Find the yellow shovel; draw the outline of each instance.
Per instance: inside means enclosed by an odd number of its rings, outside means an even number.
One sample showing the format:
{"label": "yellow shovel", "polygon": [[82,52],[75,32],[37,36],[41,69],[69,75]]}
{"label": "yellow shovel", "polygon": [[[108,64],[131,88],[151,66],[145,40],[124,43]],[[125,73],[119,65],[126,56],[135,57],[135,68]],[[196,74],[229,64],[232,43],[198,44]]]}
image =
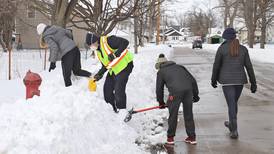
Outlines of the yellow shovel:
{"label": "yellow shovel", "polygon": [[88,89],[92,92],[95,92],[96,90],[96,86],[97,88],[96,82],[94,78],[90,78],[89,81],[88,85]]}

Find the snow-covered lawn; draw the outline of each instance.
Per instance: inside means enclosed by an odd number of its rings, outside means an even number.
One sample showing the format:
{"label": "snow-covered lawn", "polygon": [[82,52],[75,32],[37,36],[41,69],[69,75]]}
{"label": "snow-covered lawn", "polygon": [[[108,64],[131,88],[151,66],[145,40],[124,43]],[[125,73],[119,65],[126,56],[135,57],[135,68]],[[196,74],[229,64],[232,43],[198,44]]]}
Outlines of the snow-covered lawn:
{"label": "snow-covered lawn", "polygon": [[[66,88],[64,86],[60,63],[57,64],[57,68],[52,72],[42,71],[42,57],[33,57],[24,57],[25,62],[20,63],[19,71],[24,72],[29,69],[39,73],[43,80],[40,88],[41,92],[41,97],[35,96],[33,99],[25,100],[25,91],[22,79],[26,73],[21,74],[19,78],[10,81],[6,80],[0,80],[0,115],[1,119],[0,124],[0,153],[25,153],[29,154],[34,153],[68,153],[77,154],[81,153],[98,154],[113,154],[134,153],[139,154],[149,152],[144,150],[148,145],[163,142],[166,136],[166,130],[163,129],[163,118],[168,115],[167,110],[156,110],[145,113],[135,114],[129,123],[122,122],[126,114],[125,110],[116,115],[112,110],[111,106],[105,103],[103,97],[103,88],[104,78],[97,83],[97,91],[92,93],[88,91],[87,85],[88,81],[86,78],[78,78],[73,81],[73,86]],[[139,108],[147,107],[157,105],[155,97],[155,85],[156,71],[154,68],[155,61],[159,53],[165,53],[169,55],[173,49],[162,45],[160,46],[148,46],[141,49],[139,53],[135,56],[134,63],[135,67],[127,85],[128,109],[132,107]],[[100,65],[97,60],[90,58],[88,60],[82,59],[83,68],[88,70],[94,73],[98,71]],[[1,74],[5,71],[0,64],[0,70]],[[22,57],[15,59],[21,61]],[[28,58],[33,58],[30,63]]]}
{"label": "snow-covered lawn", "polygon": [[[245,45],[249,51],[249,54],[252,60],[258,61],[264,63],[274,63],[274,45],[272,44],[267,44],[265,49],[260,49],[259,44],[257,44],[253,47],[255,48],[249,48],[248,45]],[[216,53],[217,50],[220,45],[221,44],[203,44],[203,48],[208,51],[214,53]]]}

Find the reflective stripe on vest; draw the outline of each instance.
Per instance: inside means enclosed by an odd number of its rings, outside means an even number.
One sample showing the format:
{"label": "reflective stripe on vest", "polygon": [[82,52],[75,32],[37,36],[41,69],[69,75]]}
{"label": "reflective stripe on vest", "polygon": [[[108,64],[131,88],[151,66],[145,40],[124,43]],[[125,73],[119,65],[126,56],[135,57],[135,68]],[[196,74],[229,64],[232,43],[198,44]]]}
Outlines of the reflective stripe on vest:
{"label": "reflective stripe on vest", "polygon": [[107,36],[102,36],[100,39],[100,43],[101,51],[103,52],[98,51],[97,54],[98,58],[103,64],[107,69],[109,69],[111,75],[113,71],[116,75],[117,74],[124,69],[127,65],[127,64],[133,60],[133,55],[126,49],[122,52],[120,56],[116,58],[111,62],[109,62],[108,57],[109,54],[111,54],[115,53],[116,50],[111,48],[108,44],[107,41]]}
{"label": "reflective stripe on vest", "polygon": [[[121,54],[120,56],[116,58],[111,62],[110,61],[107,65],[107,67],[113,67],[119,63],[124,57],[127,53],[128,51],[126,48]],[[107,42],[107,37],[105,36],[100,37],[102,38],[103,51],[105,51],[107,55],[109,55],[114,53],[113,50],[114,49],[111,49]]]}

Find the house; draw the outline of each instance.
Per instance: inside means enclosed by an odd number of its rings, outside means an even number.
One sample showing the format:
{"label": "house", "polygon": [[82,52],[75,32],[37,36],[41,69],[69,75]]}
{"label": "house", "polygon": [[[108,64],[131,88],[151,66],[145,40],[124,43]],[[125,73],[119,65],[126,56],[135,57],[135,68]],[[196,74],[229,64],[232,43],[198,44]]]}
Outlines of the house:
{"label": "house", "polygon": [[[21,44],[24,49],[35,49],[40,48],[39,43],[40,37],[37,33],[36,30],[36,26],[40,23],[50,24],[51,23],[49,19],[48,19],[43,15],[39,12],[34,9],[33,7],[24,5],[23,3],[22,3],[18,5],[18,12],[21,12],[17,16],[15,20],[15,24],[16,42],[19,45],[21,40]],[[73,32],[74,40],[79,47],[83,49],[84,45],[86,32],[87,31],[74,28],[71,28]]]}
{"label": "house", "polygon": [[189,37],[193,36],[193,34],[190,30],[190,28],[186,27],[184,27],[180,29],[181,35],[182,33],[185,37]]}
{"label": "house", "polygon": [[209,29],[209,33],[206,37],[207,39],[207,43],[212,44],[218,44],[223,42],[222,34],[223,30],[220,28],[211,28]]}
{"label": "house", "polygon": [[170,27],[160,34],[161,40],[165,39],[165,41],[175,43],[173,42],[177,42],[184,41],[185,40],[185,36],[180,32],[180,28],[176,26],[171,26],[173,27]]}
{"label": "house", "polygon": [[[240,29],[236,29],[238,38],[240,39],[238,40],[242,43],[247,43],[248,41],[248,31],[246,27]],[[261,38],[261,32],[259,28],[257,28],[255,32],[255,36],[254,43],[259,43]]]}

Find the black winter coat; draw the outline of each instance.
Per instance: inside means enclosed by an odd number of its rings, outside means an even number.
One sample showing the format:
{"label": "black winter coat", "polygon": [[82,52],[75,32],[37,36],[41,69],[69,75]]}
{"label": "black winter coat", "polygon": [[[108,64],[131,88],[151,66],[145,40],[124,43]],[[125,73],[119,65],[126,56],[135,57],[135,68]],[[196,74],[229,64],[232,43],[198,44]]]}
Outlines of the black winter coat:
{"label": "black winter coat", "polygon": [[212,78],[211,79],[213,82],[217,81],[221,84],[245,84],[249,81],[247,81],[247,77],[245,72],[245,68],[246,68],[251,84],[256,84],[256,81],[254,72],[252,64],[250,60],[250,59],[247,48],[241,45],[240,44],[239,51],[239,56],[235,57],[230,56],[229,49],[229,47],[230,41],[226,41],[218,48],[213,66]]}
{"label": "black winter coat", "polygon": [[193,96],[198,96],[199,92],[196,80],[195,79],[187,69],[183,66],[179,65],[174,62],[170,61],[160,64],[160,68],[157,74],[156,89],[157,101],[160,102],[164,102],[163,97],[164,99],[164,84],[167,87],[170,94],[176,96],[181,95],[184,91],[188,90],[192,90],[193,92]]}

